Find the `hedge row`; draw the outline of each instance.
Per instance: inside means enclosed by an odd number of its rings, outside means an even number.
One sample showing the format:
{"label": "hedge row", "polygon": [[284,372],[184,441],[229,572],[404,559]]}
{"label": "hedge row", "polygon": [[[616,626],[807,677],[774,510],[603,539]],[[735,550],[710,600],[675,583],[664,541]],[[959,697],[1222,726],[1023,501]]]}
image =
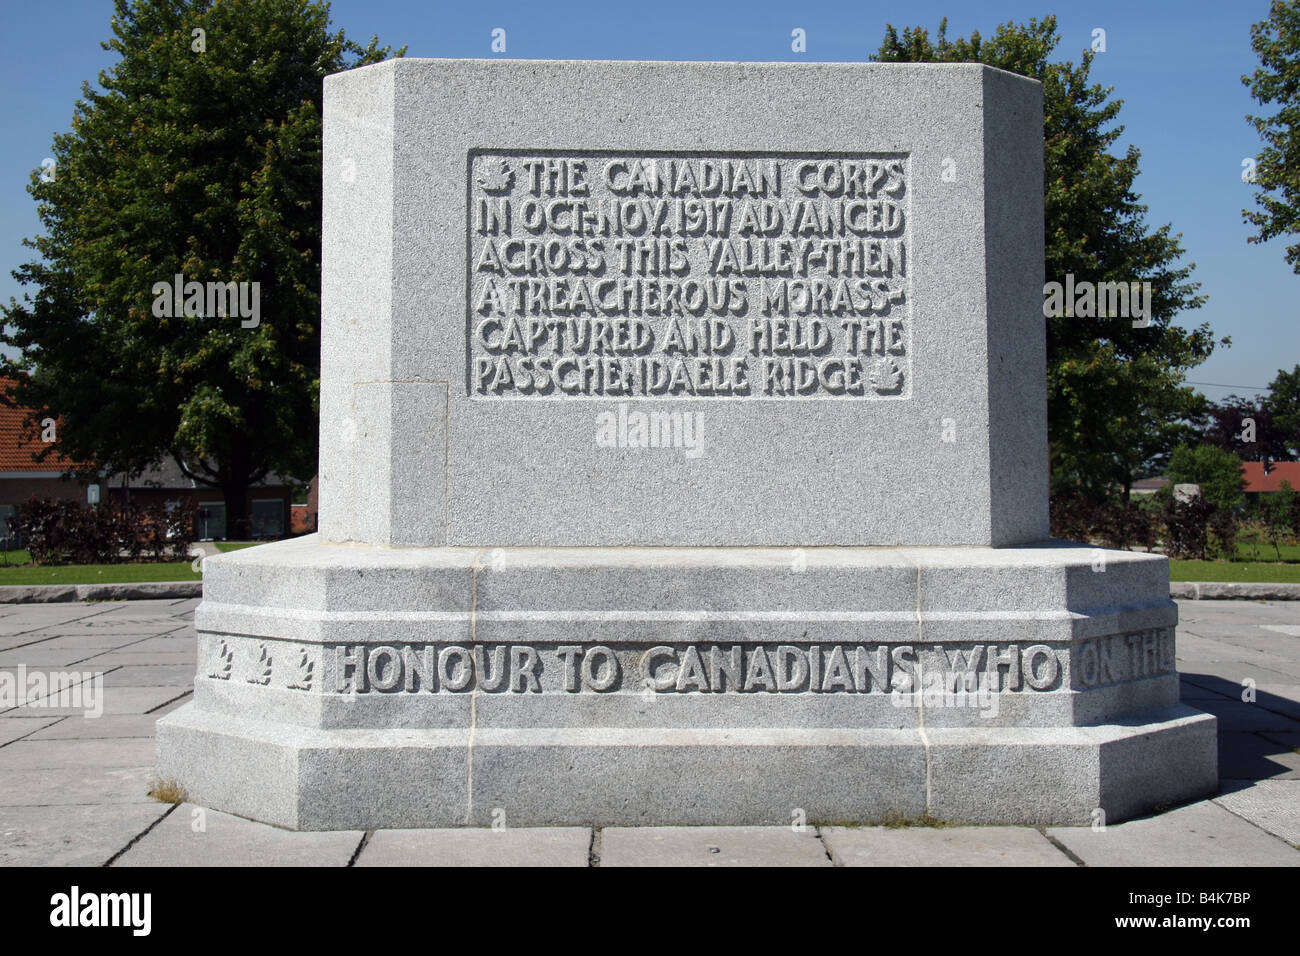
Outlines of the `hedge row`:
{"label": "hedge row", "polygon": [[1199,496],[1183,502],[1170,495],[1146,497],[1125,502],[1116,498],[1098,503],[1078,497],[1053,496],[1049,505],[1052,537],[1128,549],[1140,547],[1150,551],[1161,545],[1169,557],[1183,559],[1231,558],[1237,554],[1238,544],[1245,536],[1277,546],[1300,536],[1300,494],[1274,492],[1252,512],[1242,508],[1217,508]]}
{"label": "hedge row", "polygon": [[9,532],[20,536],[34,564],[42,565],[123,563],[144,560],[161,561],[187,559],[189,548],[196,538],[196,503],[192,500],[184,499],[148,507],[132,506],[124,510],[103,504],[85,505],[73,500],[34,497],[17,507],[9,522]]}

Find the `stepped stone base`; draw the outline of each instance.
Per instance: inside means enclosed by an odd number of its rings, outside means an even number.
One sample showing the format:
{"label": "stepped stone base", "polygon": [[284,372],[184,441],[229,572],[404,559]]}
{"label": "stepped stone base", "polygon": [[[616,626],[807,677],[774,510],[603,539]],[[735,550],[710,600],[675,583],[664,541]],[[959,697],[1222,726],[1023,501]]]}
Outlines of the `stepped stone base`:
{"label": "stepped stone base", "polygon": [[181,784],[199,804],[296,829],[557,825],[859,823],[925,816],[960,823],[1078,824],[1118,820],[1217,790],[1216,721],[1179,703],[1166,563],[1163,558],[1054,542],[1028,548],[400,549],[327,544],[312,536],[220,556],[206,562],[194,702],[158,721],[158,774]]}

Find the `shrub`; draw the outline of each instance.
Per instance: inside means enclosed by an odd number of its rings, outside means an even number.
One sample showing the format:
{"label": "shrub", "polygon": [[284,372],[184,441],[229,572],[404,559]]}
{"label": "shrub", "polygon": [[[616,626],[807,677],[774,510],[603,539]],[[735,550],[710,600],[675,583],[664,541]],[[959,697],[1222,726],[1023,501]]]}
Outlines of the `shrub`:
{"label": "shrub", "polygon": [[1207,524],[1209,535],[1209,545],[1214,557],[1230,561],[1236,556],[1241,525],[1241,520],[1237,509],[1211,509]]}
{"label": "shrub", "polygon": [[33,497],[16,508],[10,524],[12,530],[22,535],[34,564],[45,565],[76,564],[108,564],[137,560],[146,552],[155,560],[184,560],[195,537],[195,507],[191,500],[183,500],[145,509],[134,506],[124,511],[104,504],[84,505],[76,501]]}
{"label": "shrub", "polygon": [[1283,480],[1277,491],[1262,496],[1259,505],[1259,516],[1265,538],[1273,545],[1278,560],[1281,560],[1280,545],[1293,533],[1292,524],[1296,511],[1297,500],[1300,498],[1287,480]]}
{"label": "shrub", "polygon": [[1097,510],[1097,524],[1094,531],[1108,547],[1129,549],[1134,545],[1140,545],[1152,549],[1158,536],[1158,515],[1134,501],[1111,500]]}
{"label": "shrub", "polygon": [[1165,541],[1167,554],[1172,558],[1189,558],[1205,560],[1209,542],[1208,535],[1210,517],[1213,512],[1211,505],[1200,495],[1185,501],[1170,496],[1164,509]]}
{"label": "shrub", "polygon": [[1243,490],[1245,483],[1242,471],[1242,461],[1236,455],[1211,445],[1202,444],[1197,446],[1181,445],[1172,453],[1166,473],[1172,484],[1195,483],[1201,487],[1201,495],[1215,510],[1236,510],[1244,500]]}
{"label": "shrub", "polygon": [[1127,549],[1137,545],[1150,549],[1154,548],[1160,529],[1160,512],[1147,503],[1134,500],[1125,503],[1119,499],[1111,499],[1099,504],[1092,502],[1081,496],[1055,496],[1050,499],[1051,536],[1058,538],[1088,543],[1099,541],[1110,547]]}
{"label": "shrub", "polygon": [[1050,533],[1053,538],[1087,543],[1092,534],[1096,521],[1096,506],[1084,497],[1072,495],[1053,495],[1049,501],[1049,511]]}

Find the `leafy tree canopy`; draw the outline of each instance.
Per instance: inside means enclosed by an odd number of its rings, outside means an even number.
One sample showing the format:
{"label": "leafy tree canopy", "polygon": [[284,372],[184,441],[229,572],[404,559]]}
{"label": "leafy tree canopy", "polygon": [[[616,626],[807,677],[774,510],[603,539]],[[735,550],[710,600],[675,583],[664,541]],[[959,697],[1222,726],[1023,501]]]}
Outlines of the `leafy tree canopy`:
{"label": "leafy tree canopy", "polygon": [[1300,458],[1300,363],[1290,371],[1279,370],[1271,384],[1267,403],[1279,440],[1287,449],[1292,460]]}
{"label": "leafy tree canopy", "polygon": [[1150,324],[1136,329],[1131,317],[1047,318],[1049,427],[1053,490],[1080,493],[1098,500],[1115,486],[1127,491],[1133,480],[1158,470],[1173,447],[1193,434],[1191,420],[1203,411],[1206,400],[1183,382],[1187,370],[1205,361],[1216,345],[1207,323],[1189,331],[1172,324],[1178,312],[1200,307],[1205,301],[1190,278],[1193,266],[1179,264],[1184,249],[1167,224],[1153,230],[1145,224],[1146,207],[1134,191],[1141,153],[1133,145],[1118,157],[1110,151],[1124,128],[1113,124],[1122,106],[1109,88],[1090,82],[1091,52],[1083,51],[1078,65],[1052,59],[1059,40],[1054,16],[1022,25],[1004,23],[988,41],[975,31],[969,38],[948,39],[944,20],[934,40],[923,28],[888,29],[875,59],[887,62],[981,62],[1041,81],[1044,94],[1045,277],[1050,281],[1126,282],[1151,282]]}
{"label": "leafy tree canopy", "polygon": [[1173,451],[1166,475],[1173,484],[1192,483],[1201,486],[1201,495],[1207,503],[1220,510],[1231,510],[1237,508],[1244,500],[1243,490],[1245,483],[1242,471],[1242,461],[1236,455],[1208,444],[1181,445]]}
{"label": "leafy tree canopy", "polygon": [[1292,461],[1300,459],[1300,364],[1291,371],[1279,370],[1270,386],[1269,393],[1261,398],[1247,398],[1231,395],[1219,403],[1209,405],[1201,421],[1204,442],[1236,454],[1244,460],[1261,461]]}
{"label": "leafy tree canopy", "polygon": [[[1252,47],[1261,62],[1253,74],[1241,78],[1261,107],[1277,107],[1272,113],[1246,116],[1261,138],[1264,146],[1257,157],[1254,178],[1259,188],[1255,197],[1258,209],[1243,211],[1243,217],[1258,230],[1248,241],[1264,242],[1275,237],[1300,234],[1300,114],[1300,2],[1296,0],[1272,0],[1268,17],[1251,28]],[[1285,257],[1295,272],[1300,273],[1300,242],[1287,246]]]}
{"label": "leafy tree canopy", "polygon": [[[31,187],[45,234],[26,242],[38,256],[13,273],[32,292],[3,308],[4,341],[20,351],[2,370],[18,380],[13,399],[60,420],[57,449],[74,460],[133,474],[169,454],[197,481],[224,489],[228,520],[239,533],[246,488],[272,471],[306,478],[315,470],[319,372],[319,307],[322,80],[327,74],[385,59],[391,51],[372,38],[364,48],[329,29],[329,5],[302,0],[116,0],[107,48],[121,57],[77,103],[70,131],[54,137],[52,177],[33,176]],[[178,275],[188,282],[258,283],[259,322],[254,326],[230,314],[155,314],[155,286]]]}

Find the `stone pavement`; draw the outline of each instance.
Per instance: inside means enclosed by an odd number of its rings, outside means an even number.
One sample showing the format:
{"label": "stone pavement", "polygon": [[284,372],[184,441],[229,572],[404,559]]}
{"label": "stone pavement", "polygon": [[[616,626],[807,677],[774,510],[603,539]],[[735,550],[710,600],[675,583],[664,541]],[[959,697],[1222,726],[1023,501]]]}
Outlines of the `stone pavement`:
{"label": "stone pavement", "polygon": [[[0,701],[0,865],[280,865],[365,866],[447,864],[579,866],[692,865],[888,866],[917,865],[1097,866],[1300,865],[1300,603],[1196,600],[1181,602],[1177,643],[1184,701],[1219,716],[1221,793],[1214,798],[1103,829],[1006,827],[807,827],[801,830],[756,827],[491,829],[296,833],[192,806],[159,803],[148,796],[154,758],[153,722],[189,697],[197,646],[192,621],[196,599],[0,606],[0,671],[102,673],[103,697],[95,700],[93,677],[70,707]],[[103,706],[100,717],[82,716],[85,704]]]}

